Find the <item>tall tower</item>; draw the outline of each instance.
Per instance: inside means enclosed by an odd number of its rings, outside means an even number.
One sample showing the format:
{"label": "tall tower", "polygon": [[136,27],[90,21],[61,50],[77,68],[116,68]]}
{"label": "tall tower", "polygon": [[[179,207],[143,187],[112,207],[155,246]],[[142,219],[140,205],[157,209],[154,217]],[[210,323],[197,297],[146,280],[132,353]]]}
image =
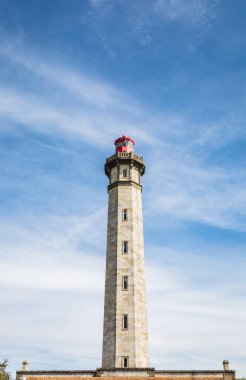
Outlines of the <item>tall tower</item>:
{"label": "tall tower", "polygon": [[135,143],[131,138],[124,135],[115,141],[116,153],[110,157],[106,159],[105,172],[109,179],[108,194],[109,192],[108,206],[107,247],[104,314],[103,350],[102,357],[102,368],[145,368],[149,367],[148,348],[148,341],[144,261],[143,224],[142,219],[142,194],[141,177],[144,173],[145,169],[143,158],[135,155],[133,150]]}

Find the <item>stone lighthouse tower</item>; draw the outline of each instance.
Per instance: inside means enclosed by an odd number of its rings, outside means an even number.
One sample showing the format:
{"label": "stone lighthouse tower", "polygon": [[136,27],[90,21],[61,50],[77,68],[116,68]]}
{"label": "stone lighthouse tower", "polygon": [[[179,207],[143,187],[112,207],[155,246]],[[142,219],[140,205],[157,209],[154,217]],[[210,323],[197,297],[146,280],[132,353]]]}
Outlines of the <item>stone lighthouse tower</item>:
{"label": "stone lighthouse tower", "polygon": [[106,159],[105,172],[109,180],[107,247],[105,292],[102,367],[95,370],[29,370],[27,360],[23,362],[22,370],[16,372],[16,380],[78,380],[103,379],[108,380],[121,377],[121,379],[145,380],[150,377],[155,377],[160,380],[235,380],[235,371],[229,369],[229,360],[223,360],[223,370],[157,370],[149,367],[147,320],[145,286],[144,263],[143,231],[142,220],[142,195],[141,177],[144,173],[145,169],[143,158],[134,154],[134,141],[125,135],[115,141],[116,150],[115,154]]}
{"label": "stone lighthouse tower", "polygon": [[142,194],[141,177],[144,173],[145,169],[143,158],[134,154],[134,141],[125,135],[115,140],[116,153],[107,159],[105,166],[105,172],[109,179],[108,194],[109,192],[108,205],[107,250],[104,313],[104,324],[103,341],[102,368],[145,368],[149,367],[148,348],[148,341],[144,261],[143,225],[142,216]]}

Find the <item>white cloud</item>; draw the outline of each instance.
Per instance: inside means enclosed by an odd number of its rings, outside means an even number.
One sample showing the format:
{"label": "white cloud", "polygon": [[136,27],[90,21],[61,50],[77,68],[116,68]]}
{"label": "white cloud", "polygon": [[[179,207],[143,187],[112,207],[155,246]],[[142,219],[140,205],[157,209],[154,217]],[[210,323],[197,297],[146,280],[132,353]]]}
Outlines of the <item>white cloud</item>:
{"label": "white cloud", "polygon": [[29,56],[28,51],[25,52],[13,43],[13,45],[3,45],[0,49],[0,55],[8,59],[12,62],[22,66],[31,73],[40,77],[44,80],[46,80],[51,84],[53,83],[71,93],[71,95],[77,96],[80,100],[85,102],[89,105],[90,103],[98,108],[107,109],[110,107],[121,109],[125,111],[135,112],[135,107],[131,106],[132,99],[128,97],[128,95],[116,89],[109,83],[105,82],[101,79],[95,79],[87,75],[83,75],[62,67],[57,64],[56,65],[48,64],[43,60],[38,59]]}
{"label": "white cloud", "polygon": [[[39,90],[31,91],[21,90],[14,87],[2,87],[0,94],[0,110],[3,121],[20,123],[46,133],[54,133],[59,129],[64,132],[77,135],[91,144],[101,147],[107,142],[107,146],[111,137],[125,133],[129,134],[133,133],[138,139],[152,144],[158,142],[154,135],[149,133],[147,125],[150,121],[150,117],[140,106],[137,102],[120,90],[101,80],[92,78],[87,75],[82,75],[56,65],[49,65],[38,58],[30,57],[14,44],[7,46],[2,46],[0,50],[1,55],[22,68],[26,68],[30,81],[40,77]],[[47,94],[47,84],[50,88]]]}
{"label": "white cloud", "polygon": [[159,15],[169,20],[175,20],[185,22],[198,26],[198,24],[203,27],[215,17],[216,11],[216,7],[219,2],[218,0],[212,1],[204,0],[200,1],[190,0],[156,0],[154,6]]}
{"label": "white cloud", "polygon": [[66,357],[71,357],[70,366],[73,361],[76,368],[85,367],[92,363],[92,368],[100,365],[99,353],[101,344],[105,257],[105,248],[105,233],[104,228],[94,229],[94,225],[106,225],[106,220],[105,210],[100,210],[91,215],[87,215],[82,218],[72,217],[60,218],[52,216],[42,217],[34,217],[28,221],[5,222],[0,226],[1,246],[1,270],[0,287],[3,291],[1,300],[2,306],[0,329],[0,338],[5,355],[10,359],[12,369],[20,368],[22,360],[27,356],[31,362],[32,368],[53,368],[52,360],[55,356],[55,363],[60,363],[60,368],[68,368],[61,361]]}
{"label": "white cloud", "polygon": [[184,221],[192,221],[225,228],[245,231],[245,201],[246,197],[245,188],[245,175],[244,171],[239,169],[229,171],[222,168],[205,166],[198,161],[197,157],[192,155],[183,161],[182,155],[173,157],[165,155],[158,160],[158,158],[151,164],[150,173],[150,179],[151,189],[148,195],[148,213],[158,214],[169,218],[170,216]]}
{"label": "white cloud", "polygon": [[[216,258],[182,251],[171,251],[160,247],[161,259],[156,262],[153,258],[147,264],[148,303],[151,356],[153,360],[152,364],[160,368],[196,369],[213,368],[222,369],[222,359],[229,359],[232,367],[242,373],[244,366],[243,338],[246,332],[245,327],[245,292],[244,275],[246,262],[243,256],[236,258],[233,264],[231,260],[220,261]],[[224,257],[228,256],[231,252],[224,252]],[[155,256],[154,250],[151,257]]]}

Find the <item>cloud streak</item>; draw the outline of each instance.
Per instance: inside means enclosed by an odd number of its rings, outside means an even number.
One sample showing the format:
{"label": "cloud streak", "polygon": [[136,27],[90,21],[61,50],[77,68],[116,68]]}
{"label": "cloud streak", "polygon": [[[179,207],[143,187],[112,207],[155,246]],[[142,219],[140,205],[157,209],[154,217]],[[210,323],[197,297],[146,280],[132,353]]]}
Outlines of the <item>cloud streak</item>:
{"label": "cloud streak", "polygon": [[[245,231],[245,198],[246,200],[244,171],[227,171],[216,167],[204,168],[197,166],[194,160],[188,160],[184,162],[177,157],[172,159],[166,157],[166,160],[160,161],[151,168],[151,182],[153,185],[150,194],[152,200],[150,204],[150,212],[158,213],[164,215],[168,218],[171,216],[183,220],[195,221],[227,229],[233,229],[241,231]],[[158,173],[163,173],[163,176],[158,176]],[[162,191],[157,190],[162,188]]]}
{"label": "cloud streak", "polygon": [[[26,69],[29,77],[36,76],[41,79],[40,92],[28,92],[14,88],[2,88],[0,94],[0,110],[2,117],[13,122],[21,122],[31,127],[35,127],[43,131],[50,132],[58,127],[62,130],[71,133],[77,134],[88,142],[96,145],[95,136],[105,144],[107,135],[119,134],[126,130],[134,130],[135,134],[139,139],[153,144],[158,141],[155,137],[147,132],[148,115],[126,94],[105,82],[84,76],[58,66],[54,67],[34,58],[27,58],[29,53],[18,52],[18,46],[1,47],[1,56]],[[52,91],[47,92],[46,81]],[[61,97],[60,90],[64,91]],[[145,119],[144,124],[141,122]]]}

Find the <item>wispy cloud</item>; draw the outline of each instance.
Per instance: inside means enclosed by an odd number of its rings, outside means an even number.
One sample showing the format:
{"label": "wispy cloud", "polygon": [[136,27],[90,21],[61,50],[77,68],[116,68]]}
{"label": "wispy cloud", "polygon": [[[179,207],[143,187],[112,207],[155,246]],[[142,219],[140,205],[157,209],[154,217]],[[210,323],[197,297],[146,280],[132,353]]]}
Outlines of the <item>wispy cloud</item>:
{"label": "wispy cloud", "polygon": [[[194,361],[198,369],[204,368],[205,357],[209,367],[218,368],[222,367],[222,360],[227,357],[231,358],[232,368],[234,356],[244,357],[241,349],[243,345],[242,337],[245,329],[244,323],[245,315],[244,304],[245,290],[244,281],[245,261],[241,250],[241,256],[234,256],[235,260],[233,266],[228,256],[231,255],[230,251],[224,253],[225,260],[221,261],[214,257],[210,257],[202,253],[202,247],[200,252],[192,253],[183,251],[174,251],[161,247],[158,262],[152,259],[147,265],[148,270],[149,298],[148,296],[151,342],[151,349],[156,361],[155,365],[162,368],[185,368],[194,369]],[[215,352],[211,358],[211,346],[215,347]],[[156,256],[152,250],[152,256]]]}
{"label": "wispy cloud", "polygon": [[[3,118],[16,122],[20,122],[43,131],[51,133],[58,128],[69,133],[74,133],[95,145],[99,139],[102,143],[108,142],[107,136],[114,135],[134,130],[134,134],[140,139],[152,143],[157,142],[153,136],[147,132],[148,116],[137,103],[126,94],[108,83],[75,73],[58,65],[54,67],[32,57],[28,57],[28,53],[18,52],[18,47],[13,45],[1,48],[1,55],[17,65],[26,69],[29,77],[36,76],[41,79],[39,90],[35,92],[17,89],[15,87],[3,88],[0,93],[0,110]],[[47,93],[46,83],[49,87],[49,92]],[[64,94],[61,95],[61,88]]]}
{"label": "wispy cloud", "polygon": [[218,0],[213,1],[207,0],[200,1],[198,2],[194,0],[189,1],[187,0],[156,0],[154,5],[155,9],[159,16],[163,17],[164,19],[169,20],[187,23],[193,26],[197,26],[204,27],[208,27],[208,25],[216,15],[216,7],[220,1]]}
{"label": "wispy cloud", "polygon": [[[199,1],[191,0],[160,0],[148,1],[144,0],[132,2],[126,2],[106,0],[90,0],[90,26],[100,42],[102,48],[112,60],[116,60],[123,51],[128,55],[134,57],[136,53],[135,48],[141,51],[145,49],[153,48],[153,52],[157,50],[161,53],[163,48],[167,52],[166,39],[162,37],[165,33],[165,26],[170,27],[174,26],[185,30],[179,38],[185,50],[191,52],[196,50],[198,43],[214,26],[217,15],[220,0],[203,0]],[[118,14],[125,15],[119,19],[119,27],[121,31],[116,37],[110,33],[108,33],[108,29],[114,28],[113,18],[118,18]],[[87,24],[89,19],[82,16],[82,23]],[[117,48],[120,44],[121,48]]]}
{"label": "wispy cloud", "polygon": [[[164,160],[157,161],[151,168],[151,182],[153,185],[150,193],[151,201],[149,204],[150,212],[158,213],[162,215],[166,215],[168,221],[169,216],[182,220],[198,222],[225,228],[245,231],[245,225],[246,217],[245,212],[246,206],[245,201],[246,197],[245,186],[246,185],[244,171],[242,170],[230,170],[230,173],[225,169],[214,167],[202,166],[190,159],[185,162],[178,156],[171,158],[171,159],[166,156]],[[160,177],[158,173],[164,173]]]}
{"label": "wispy cloud", "polygon": [[42,80],[46,80],[51,84],[55,84],[63,88],[72,95],[87,103],[87,105],[91,104],[100,108],[116,107],[125,110],[129,110],[134,113],[134,108],[130,106],[130,98],[127,98],[127,94],[122,93],[111,85],[101,79],[97,80],[81,74],[77,74],[74,72],[56,65],[55,67],[48,64],[41,60],[30,57],[28,52],[23,51],[14,44],[13,45],[9,44],[1,47],[0,54],[10,60],[22,66],[27,70],[35,75],[39,76]]}
{"label": "wispy cloud", "polygon": [[[4,291],[2,299],[1,325],[0,330],[2,348],[14,367],[19,368],[24,356],[28,356],[33,365],[40,368],[57,366],[57,359],[60,364],[60,368],[64,368],[61,359],[69,355],[72,359],[70,365],[77,368],[91,364],[92,368],[98,366],[99,362],[102,333],[103,286],[104,280],[105,255],[100,251],[105,244],[105,236],[104,229],[98,230],[94,228],[95,224],[100,225],[105,223],[106,216],[104,211],[99,211],[91,215],[87,215],[83,218],[60,218],[52,216],[38,217],[23,221],[21,226],[17,221],[13,222],[9,221],[0,225],[1,247],[1,263],[2,273],[0,281],[0,286]],[[47,363],[46,351],[51,353],[52,359]],[[13,304],[18,310],[18,315],[12,310]],[[90,331],[99,331],[93,338]],[[54,356],[56,361],[52,363]]]}

